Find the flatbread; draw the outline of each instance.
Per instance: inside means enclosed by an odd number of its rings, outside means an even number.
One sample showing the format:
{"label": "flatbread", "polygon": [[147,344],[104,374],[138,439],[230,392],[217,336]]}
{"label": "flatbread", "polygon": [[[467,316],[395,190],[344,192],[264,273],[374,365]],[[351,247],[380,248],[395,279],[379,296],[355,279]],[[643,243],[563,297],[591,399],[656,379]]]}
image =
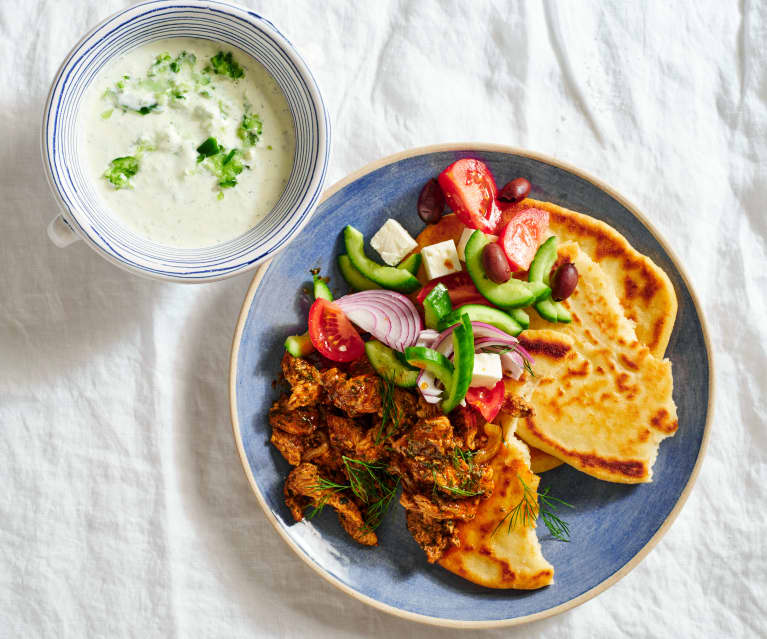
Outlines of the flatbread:
{"label": "flatbread", "polygon": [[524,490],[519,478],[523,480],[531,493],[535,496],[540,478],[531,472],[529,452],[525,444],[512,436],[492,460],[495,480],[495,488],[491,496],[481,502],[475,518],[470,521],[457,523],[457,530],[461,543],[460,547],[451,547],[439,561],[440,565],[463,578],[486,587],[504,589],[509,588],[530,590],[540,588],[553,583],[554,567],[543,557],[534,526],[518,524],[508,530],[508,519],[499,526],[499,522],[522,500]]}
{"label": "flatbread", "polygon": [[507,389],[526,398],[534,413],[517,421],[516,433],[526,442],[599,479],[623,483],[639,483],[651,481],[653,464],[661,441],[677,430],[676,408],[672,398],[673,383],[670,362],[654,356],[648,347],[637,340],[633,323],[628,320],[605,272],[576,243],[569,242],[560,246],[559,256],[574,263],[579,273],[579,283],[574,293],[563,302],[573,316],[572,324],[546,324],[547,330],[531,329],[520,334],[519,340],[534,356],[534,381],[527,372],[519,381],[506,379]]}
{"label": "flatbread", "polygon": [[[558,237],[560,242],[575,241],[586,254],[602,268],[606,279],[615,292],[626,317],[633,323],[637,339],[648,347],[653,355],[660,358],[664,355],[673,327],[677,311],[677,300],[673,286],[665,272],[648,257],[637,252],[622,235],[609,225],[595,218],[546,202],[527,198],[514,208],[506,211],[504,216],[510,216],[521,209],[533,207],[549,211],[549,233]],[[538,320],[537,327],[549,324],[544,320]]]}

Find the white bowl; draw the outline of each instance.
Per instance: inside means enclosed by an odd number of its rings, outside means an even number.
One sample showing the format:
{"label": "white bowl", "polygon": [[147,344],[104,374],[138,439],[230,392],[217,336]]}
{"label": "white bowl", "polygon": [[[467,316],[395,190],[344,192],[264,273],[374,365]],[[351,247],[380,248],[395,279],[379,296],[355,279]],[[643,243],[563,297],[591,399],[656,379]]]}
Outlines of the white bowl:
{"label": "white bowl", "polygon": [[[182,3],[165,0],[154,0],[132,6],[105,19],[78,42],[63,62],[52,84],[44,110],[42,130],[42,155],[49,183],[63,211],[49,226],[49,237],[60,247],[82,238],[106,259],[137,274],[179,282],[201,282],[217,280],[250,270],[286,246],[308,221],[316,206],[324,184],[330,153],[330,122],[319,89],[308,67],[292,45],[270,21],[247,9],[215,0],[186,0]],[[273,76],[285,95],[293,117],[296,143],[294,163],[285,191],[271,212],[253,228],[238,238],[218,245],[194,249],[173,248],[150,241],[128,230],[102,204],[86,169],[77,116],[88,87],[106,63],[143,44],[168,37],[192,37],[212,40],[240,49],[261,63]]]}

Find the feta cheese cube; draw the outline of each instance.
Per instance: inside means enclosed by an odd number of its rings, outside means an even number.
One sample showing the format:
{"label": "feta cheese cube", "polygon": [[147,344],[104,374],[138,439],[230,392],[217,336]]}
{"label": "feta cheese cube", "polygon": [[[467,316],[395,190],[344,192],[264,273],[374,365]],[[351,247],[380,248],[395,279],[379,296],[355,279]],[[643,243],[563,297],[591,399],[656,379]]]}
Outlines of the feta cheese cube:
{"label": "feta cheese cube", "polygon": [[[458,255],[461,261],[465,262],[465,248],[472,234],[474,233],[475,229],[465,228],[459,240],[459,243],[457,249]],[[499,236],[492,235],[487,236],[490,237],[492,242],[496,242]]]}
{"label": "feta cheese cube", "polygon": [[492,388],[503,378],[503,373],[500,355],[495,353],[476,353],[474,356],[474,368],[470,387],[479,387]]}
{"label": "feta cheese cube", "polygon": [[376,233],[372,238],[370,243],[372,248],[377,251],[383,260],[387,265],[394,266],[403,260],[413,249],[417,248],[418,244],[402,226],[395,220],[390,218],[384,224]]}
{"label": "feta cheese cube", "polygon": [[431,280],[442,276],[461,271],[462,269],[454,241],[452,239],[424,247],[421,252],[422,257],[427,277]]}

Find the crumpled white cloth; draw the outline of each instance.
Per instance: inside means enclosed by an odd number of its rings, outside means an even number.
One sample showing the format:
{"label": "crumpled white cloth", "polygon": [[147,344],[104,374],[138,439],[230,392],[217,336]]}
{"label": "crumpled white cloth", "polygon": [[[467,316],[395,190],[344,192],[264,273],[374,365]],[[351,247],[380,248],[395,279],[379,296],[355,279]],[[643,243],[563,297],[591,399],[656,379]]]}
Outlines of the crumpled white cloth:
{"label": "crumpled white cloth", "polygon": [[[278,24],[305,54],[322,86],[334,123],[334,151],[329,184],[381,156],[419,145],[458,140],[504,143],[549,154],[603,178],[646,213],[685,264],[702,303],[716,353],[717,407],[707,458],[694,491],[676,523],[646,559],[617,585],[579,608],[521,629],[491,630],[486,636],[763,636],[767,617],[767,466],[765,326],[767,289],[767,7],[756,0],[736,3],[508,2],[251,2],[247,3]],[[228,410],[227,381],[230,340],[249,276],[196,288],[133,278],[104,261],[82,243],[61,251],[46,241],[45,226],[56,210],[41,170],[38,141],[40,113],[48,86],[63,56],[87,28],[124,4],[115,0],[0,2],[0,535],[0,637],[252,637],[459,636],[458,631],[419,626],[374,610],[337,591],[304,565],[271,529],[245,479],[233,446]]]}

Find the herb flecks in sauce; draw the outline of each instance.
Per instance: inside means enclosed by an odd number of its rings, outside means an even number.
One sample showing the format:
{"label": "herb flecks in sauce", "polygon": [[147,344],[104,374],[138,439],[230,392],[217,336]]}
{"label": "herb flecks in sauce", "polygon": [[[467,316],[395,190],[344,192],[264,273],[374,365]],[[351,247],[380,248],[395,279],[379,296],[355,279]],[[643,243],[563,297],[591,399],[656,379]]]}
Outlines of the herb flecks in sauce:
{"label": "herb flecks in sauce", "polygon": [[[208,246],[232,239],[256,225],[277,202],[289,178],[295,147],[290,109],[274,78],[256,61],[207,40],[172,38],[140,45],[99,74],[88,94],[86,108],[82,109],[83,129],[90,170],[113,213],[133,231],[160,243],[179,247]],[[134,157],[141,170],[131,176],[111,165],[113,158]],[[218,147],[201,158],[195,149],[207,138],[215,139]],[[227,206],[218,205],[226,192]]]}
{"label": "herb flecks in sauce", "polygon": [[209,66],[204,69],[207,71],[211,71],[216,74],[225,75],[235,80],[244,76],[244,70],[234,58],[231,52],[225,52],[219,51],[216,55],[211,58]]}
{"label": "herb flecks in sauce", "polygon": [[130,180],[139,170],[139,162],[137,157],[131,156],[125,156],[116,158],[110,162],[110,165],[103,175],[104,178],[113,185],[115,189],[131,187]]}
{"label": "herb flecks in sauce", "polygon": [[251,113],[249,108],[246,106],[245,114],[244,112],[241,123],[237,130],[237,136],[243,141],[246,146],[255,146],[258,142],[262,133],[263,125],[259,115],[255,113]]}

